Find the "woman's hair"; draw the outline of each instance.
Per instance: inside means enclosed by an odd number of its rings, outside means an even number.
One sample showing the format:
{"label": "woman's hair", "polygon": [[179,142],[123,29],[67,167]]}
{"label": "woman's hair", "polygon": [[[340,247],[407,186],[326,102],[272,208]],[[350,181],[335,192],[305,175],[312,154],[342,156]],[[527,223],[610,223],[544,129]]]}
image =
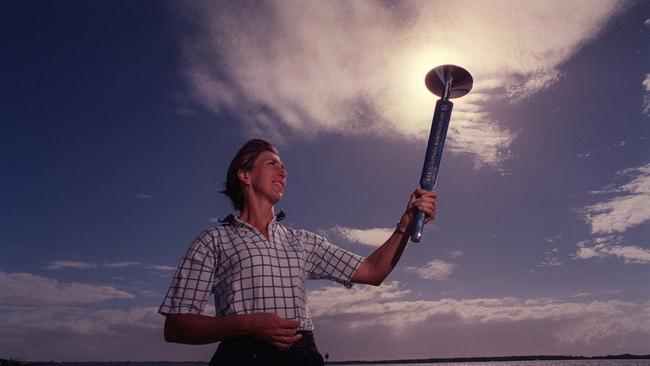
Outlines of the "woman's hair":
{"label": "woman's hair", "polygon": [[227,171],[227,177],[224,190],[219,191],[229,197],[234,208],[239,211],[242,211],[244,206],[244,198],[238,175],[238,171],[242,169],[249,172],[253,167],[255,161],[260,154],[265,151],[269,151],[279,155],[278,151],[273,145],[266,141],[261,139],[251,139],[242,146],[232,160]]}

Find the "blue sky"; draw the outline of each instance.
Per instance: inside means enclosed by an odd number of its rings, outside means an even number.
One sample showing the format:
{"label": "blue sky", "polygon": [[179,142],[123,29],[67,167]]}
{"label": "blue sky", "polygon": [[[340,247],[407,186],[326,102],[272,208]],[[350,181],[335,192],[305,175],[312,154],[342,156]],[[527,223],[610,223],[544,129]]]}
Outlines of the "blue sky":
{"label": "blue sky", "polygon": [[315,2],[52,2],[22,1],[5,4],[0,21],[2,85],[0,236],[0,356],[39,360],[207,360],[215,346],[170,345],[162,341],[162,317],[156,313],[181,255],[196,234],[232,211],[218,191],[233,153],[250,137],[263,137],[278,145],[290,178],[280,207],[288,212],[287,224],[320,233],[344,248],[366,256],[391,232],[419,178],[435,99],[422,84],[427,70],[443,63],[457,63],[473,73],[473,92],[456,101],[438,181],[438,215],[419,244],[410,244],[398,267],[381,287],[355,286],[351,291],[329,282],[312,282],[310,295],[319,349],[336,359],[477,356],[524,354],[579,354],[648,353],[650,341],[650,67],[650,5],[647,1],[497,2]]}

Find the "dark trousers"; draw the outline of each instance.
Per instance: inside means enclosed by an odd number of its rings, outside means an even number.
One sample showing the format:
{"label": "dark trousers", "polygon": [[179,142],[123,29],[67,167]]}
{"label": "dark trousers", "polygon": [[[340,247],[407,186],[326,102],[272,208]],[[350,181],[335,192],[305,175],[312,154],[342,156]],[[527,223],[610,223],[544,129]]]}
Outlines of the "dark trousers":
{"label": "dark trousers", "polygon": [[303,336],[301,340],[292,345],[288,350],[280,350],[269,344],[250,337],[238,337],[220,342],[217,350],[210,361],[210,366],[254,366],[258,365],[315,366],[320,366],[324,365],[324,360],[317,350],[312,332],[300,332]]}

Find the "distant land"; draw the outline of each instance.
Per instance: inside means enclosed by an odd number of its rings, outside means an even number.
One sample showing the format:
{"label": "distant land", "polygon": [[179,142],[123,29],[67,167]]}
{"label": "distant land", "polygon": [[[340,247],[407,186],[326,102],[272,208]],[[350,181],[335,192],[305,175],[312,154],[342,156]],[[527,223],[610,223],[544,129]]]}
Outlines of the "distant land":
{"label": "distant land", "polygon": [[[650,359],[650,354],[643,355],[625,354],[618,355],[594,356],[533,355],[523,356],[483,357],[430,358],[414,359],[374,360],[327,361],[325,365],[383,364],[448,363],[493,362],[524,361],[553,361],[576,360],[627,360]],[[34,362],[24,361],[11,358],[7,359],[0,359],[0,366],[10,366],[25,365],[44,366],[48,365],[53,366],[59,365],[74,366],[113,366],[117,365],[138,366],[207,366],[209,362],[183,361],[176,362],[172,361],[114,361],[108,362],[86,361],[64,362]]]}
{"label": "distant land", "polygon": [[618,355],[596,356],[574,356],[552,355],[539,355],[517,356],[489,357],[471,357],[439,358],[409,359],[383,360],[371,360],[331,361],[327,362],[328,365],[342,365],[365,364],[383,364],[436,363],[459,363],[482,362],[497,362],[520,361],[543,361],[578,360],[612,360],[616,359],[621,360],[650,359],[650,354],[643,355],[623,354]]}

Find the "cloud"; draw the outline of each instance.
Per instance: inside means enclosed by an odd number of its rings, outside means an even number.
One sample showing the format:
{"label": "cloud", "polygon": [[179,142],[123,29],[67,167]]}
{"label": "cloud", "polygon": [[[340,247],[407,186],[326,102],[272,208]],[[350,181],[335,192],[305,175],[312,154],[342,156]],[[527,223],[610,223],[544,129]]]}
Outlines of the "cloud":
{"label": "cloud", "polygon": [[[641,112],[646,118],[650,118],[650,74],[645,74],[645,78],[641,84],[642,84],[645,89],[645,93],[643,96],[643,104]],[[648,22],[646,19],[646,23]]]}
{"label": "cloud", "polygon": [[393,233],[395,229],[387,228],[381,228],[361,229],[335,226],[331,231],[343,238],[351,242],[370,246],[377,247],[384,243]]}
{"label": "cloud", "polygon": [[626,263],[650,263],[650,250],[636,246],[614,246],[607,249],[607,253],[610,255],[619,257],[625,260]]}
{"label": "cloud", "polygon": [[175,270],[176,267],[165,265],[153,265],[147,264],[137,261],[124,261],[104,263],[100,264],[87,262],[75,261],[53,261],[43,269],[52,270],[58,270],[71,268],[76,269],[112,268],[139,267],[145,267],[148,269],[161,270],[165,271],[170,270]]}
{"label": "cloud", "polygon": [[[165,360],[169,361],[208,360],[215,349],[215,345],[193,346],[166,343],[163,338],[163,329],[164,317],[157,313],[157,306],[146,306],[121,309],[94,309],[57,305],[24,306],[24,307],[0,305],[0,327],[3,337],[0,343],[0,354],[10,356],[22,351],[18,356],[23,360],[36,361],[138,361]],[[108,348],[120,352],[105,352]]]}
{"label": "cloud", "polygon": [[623,238],[615,236],[602,237],[589,241],[584,241],[578,244],[578,250],[576,251],[575,258],[584,260],[588,259],[613,257],[623,259],[625,263],[650,263],[650,250],[634,245],[621,245]]}
{"label": "cloud", "polygon": [[546,257],[541,263],[536,266],[539,267],[557,267],[562,265],[562,262],[556,257]]}
{"label": "cloud", "polygon": [[454,259],[460,258],[460,257],[464,255],[465,254],[461,251],[453,251],[449,256]]}
{"label": "cloud", "polygon": [[586,207],[581,211],[584,219],[591,227],[592,238],[579,243],[574,258],[584,260],[602,258],[620,258],[626,263],[650,263],[650,249],[635,245],[626,244],[621,234],[631,229],[650,221],[650,163],[642,166],[617,172],[617,176],[626,178],[626,183],[618,185],[614,184],[598,191],[590,192],[596,195],[609,195],[610,197],[600,202]]}
{"label": "cloud", "polygon": [[112,268],[121,268],[133,266],[138,266],[143,264],[141,262],[133,261],[122,261],[120,262],[106,263],[102,265],[103,267]]}
{"label": "cloud", "polygon": [[[339,286],[308,291],[309,306],[314,317],[319,348],[323,352],[330,352],[332,359],[368,359],[420,357],[445,357],[475,355],[505,355],[515,349],[524,354],[587,354],[644,353],[650,340],[650,303],[638,303],[613,300],[582,302],[576,300],[560,301],[547,298],[537,299],[521,299],[513,297],[458,299],[418,299],[396,281],[382,286],[355,286],[350,291]],[[157,306],[143,306],[121,309],[84,308],[62,304],[23,306],[9,305],[0,299],[0,325],[4,338],[0,345],[0,354],[10,354],[26,344],[40,344],[25,350],[28,360],[105,361],[140,361],[156,359],[208,361],[216,345],[192,346],[164,343],[162,335],[164,318],[157,313]],[[120,352],[104,352],[108,349],[120,349]]]}
{"label": "cloud", "polygon": [[571,296],[571,297],[575,298],[580,297],[587,297],[592,295],[592,293],[584,292],[580,293],[578,293]]}
{"label": "cloud", "polygon": [[628,177],[629,181],[625,184],[602,191],[593,193],[600,194],[613,194],[617,196],[586,207],[583,211],[583,216],[585,220],[591,227],[591,233],[600,235],[616,233],[620,233],[644,223],[650,220],[650,163],[636,168],[627,169],[617,173],[620,176]]}
{"label": "cloud", "polygon": [[352,292],[336,287],[329,287],[309,293],[309,305],[314,317],[321,351],[337,350],[332,359],[370,358],[374,359],[406,357],[450,357],[462,355],[480,355],[511,354],[512,348],[527,354],[551,354],[566,353],[603,354],[621,352],[644,352],[650,339],[650,303],[623,302],[617,300],[582,302],[576,300],[562,301],[547,298],[537,299],[521,299],[513,297],[461,299],[442,298],[437,300],[407,299],[414,294],[407,290],[402,290],[396,281],[378,288],[355,287]]}
{"label": "cloud", "polygon": [[157,307],[138,307],[125,310],[108,310],[104,309],[100,310],[71,307],[44,307],[37,310],[30,307],[21,308],[3,309],[8,311],[0,311],[0,324],[6,329],[17,331],[37,330],[42,331],[66,331],[76,333],[81,335],[100,334],[108,335],[116,333],[116,328],[132,325],[147,328],[161,328],[161,317],[157,312]]}
{"label": "cloud", "polygon": [[538,91],[546,89],[558,82],[561,76],[560,73],[554,70],[546,71],[531,75],[526,81],[520,84],[512,85],[508,86],[506,89],[508,100],[513,103],[518,103],[528,98],[538,92]]}
{"label": "cloud", "polygon": [[75,282],[63,283],[55,279],[40,276],[28,273],[7,273],[0,271],[0,303],[8,305],[70,304],[95,303],[112,299],[130,299],[136,296],[111,286],[77,283]]}
{"label": "cloud", "polygon": [[405,267],[405,272],[409,273],[413,273],[424,279],[428,279],[441,281],[447,279],[448,277],[453,271],[456,265],[439,260],[434,260],[429,262],[423,266],[419,267],[415,267],[409,266]]}
{"label": "cloud", "polygon": [[94,268],[98,267],[98,265],[86,262],[76,261],[53,261],[44,269],[51,270],[57,270],[66,268],[87,269]]}
{"label": "cloud", "polygon": [[147,200],[151,200],[152,198],[152,196],[148,194],[142,193],[136,193],[138,194],[134,194],[134,197],[138,199]]}
{"label": "cloud", "polygon": [[176,9],[193,28],[180,36],[184,59],[182,72],[188,84],[191,99],[200,106],[217,114],[227,112],[239,116],[251,133],[262,134],[281,140],[285,130],[305,137],[327,131],[355,135],[375,134],[423,141],[428,133],[435,98],[423,86],[424,75],[433,67],[447,62],[461,65],[471,72],[475,80],[474,89],[469,95],[457,100],[447,144],[451,151],[472,154],[477,166],[499,164],[508,158],[510,145],[517,134],[490,115],[490,106],[505,99],[518,102],[554,85],[562,77],[558,68],[586,44],[597,37],[609,19],[621,9],[621,2],[613,0],[557,2],[515,1],[484,2],[466,1],[443,2],[421,1],[383,2],[361,0],[357,1],[306,1],[297,6],[293,2],[269,1],[250,3],[225,1],[183,2]]}
{"label": "cloud", "polygon": [[366,286],[360,285],[356,286],[351,289],[330,286],[320,290],[309,290],[308,299],[311,313],[315,316],[331,314],[338,309],[347,308],[361,304],[390,300],[396,300],[410,293],[412,291],[399,289],[399,283],[395,281],[379,286]]}
{"label": "cloud", "polygon": [[[562,263],[558,257],[558,255],[561,251],[561,247],[554,247],[544,252],[544,258],[537,266],[538,268],[553,267],[557,267],[562,265]],[[562,235],[554,235],[556,236],[546,238],[545,241],[549,244],[554,244],[558,241],[562,239]]]}
{"label": "cloud", "polygon": [[549,237],[545,238],[545,241],[548,243],[555,243],[562,240],[563,238],[563,236],[561,235],[556,235]]}
{"label": "cloud", "polygon": [[165,265],[150,265],[152,266],[147,266],[148,269],[151,269],[161,271],[174,271],[178,268],[177,267]]}
{"label": "cloud", "polygon": [[[496,298],[426,300],[406,300],[402,299],[411,291],[400,290],[398,282],[393,282],[380,289],[358,289],[354,291],[346,291],[338,287],[327,287],[322,290],[310,292],[308,296],[310,309],[315,316],[327,316],[356,314],[361,315],[355,326],[370,326],[376,323],[375,317],[382,317],[381,323],[391,326],[396,329],[407,328],[418,322],[442,315],[453,315],[465,323],[515,322],[529,320],[565,320],[581,316],[588,312],[594,315],[616,314],[621,312],[620,308],[632,307],[639,308],[637,304],[627,303],[616,300],[586,303],[574,303],[558,302],[549,298],[522,300],[514,297]],[[650,323],[646,329],[650,332]]]}

